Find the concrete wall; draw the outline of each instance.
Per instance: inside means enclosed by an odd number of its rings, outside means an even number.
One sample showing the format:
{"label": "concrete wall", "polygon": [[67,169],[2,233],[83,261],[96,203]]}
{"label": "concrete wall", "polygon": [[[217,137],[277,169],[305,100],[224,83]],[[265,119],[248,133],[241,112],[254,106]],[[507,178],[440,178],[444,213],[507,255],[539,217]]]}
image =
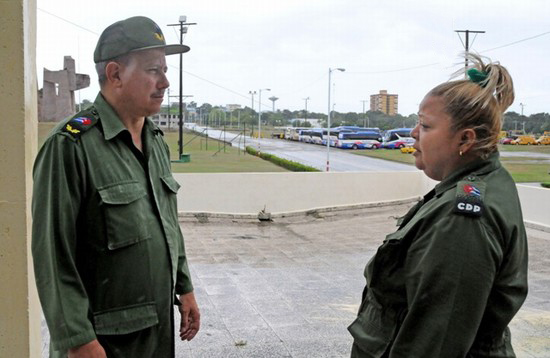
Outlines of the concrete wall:
{"label": "concrete wall", "polygon": [[[243,173],[209,174],[173,174],[182,186],[178,194],[179,212],[194,213],[200,212],[245,215],[256,215],[263,209],[273,214],[312,210],[321,208],[345,206],[410,199],[422,196],[435,186],[436,182],[426,177],[421,171],[395,173],[381,172],[335,173]],[[517,185],[526,223],[543,230],[550,231],[550,189],[521,185]]]}
{"label": "concrete wall", "polygon": [[178,194],[179,210],[185,212],[201,212],[243,214],[256,214],[265,208],[266,212],[275,213],[301,211],[318,208],[344,206],[415,198],[427,192],[433,184],[420,171],[395,173],[385,172],[374,173],[370,172],[346,173],[335,172],[329,173],[239,173],[206,174],[174,174],[175,178],[183,185]]}
{"label": "concrete wall", "polygon": [[2,108],[2,120],[0,132],[0,324],[0,357],[41,357],[40,310],[35,287],[30,250],[30,235],[31,229],[30,204],[32,185],[32,164],[36,153],[37,139],[36,103],[37,83],[35,58],[36,38],[36,0],[0,0],[0,43],[0,108]]}
{"label": "concrete wall", "polygon": [[517,187],[521,202],[524,220],[529,225],[545,231],[550,232],[550,189],[525,185],[517,185]]}

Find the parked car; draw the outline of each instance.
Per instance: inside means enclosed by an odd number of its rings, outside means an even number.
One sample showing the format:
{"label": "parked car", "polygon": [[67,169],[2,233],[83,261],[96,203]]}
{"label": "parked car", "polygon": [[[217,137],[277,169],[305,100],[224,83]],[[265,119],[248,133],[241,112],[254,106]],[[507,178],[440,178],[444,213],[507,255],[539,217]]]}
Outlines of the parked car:
{"label": "parked car", "polygon": [[416,152],[416,150],[415,148],[411,146],[406,146],[408,147],[403,147],[400,149],[401,153],[411,154],[415,152]]}
{"label": "parked car", "polygon": [[507,137],[505,138],[501,138],[499,142],[504,145],[512,144],[510,143],[518,137]]}
{"label": "parked car", "polygon": [[543,135],[536,140],[536,144],[539,145],[550,145],[550,135]]}
{"label": "parked car", "polygon": [[537,144],[535,137],[531,135],[519,135],[518,138],[510,142],[510,144],[517,145],[530,145]]}

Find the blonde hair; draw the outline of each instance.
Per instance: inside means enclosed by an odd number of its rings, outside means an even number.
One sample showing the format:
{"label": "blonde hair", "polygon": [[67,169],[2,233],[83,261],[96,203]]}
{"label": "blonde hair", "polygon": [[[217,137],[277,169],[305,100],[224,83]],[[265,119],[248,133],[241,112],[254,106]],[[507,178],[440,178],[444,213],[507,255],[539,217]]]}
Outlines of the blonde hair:
{"label": "blonde hair", "polygon": [[512,79],[505,67],[501,66],[498,62],[494,63],[488,59],[485,65],[481,56],[473,54],[466,54],[465,57],[470,61],[471,65],[454,73],[452,78],[464,74],[469,70],[473,68],[480,72],[482,78],[486,75],[485,79],[480,80],[476,77],[476,82],[470,79],[448,81],[433,88],[427,95],[440,97],[444,100],[446,112],[451,116],[453,131],[469,128],[474,129],[477,138],[472,150],[484,159],[497,150],[498,136],[502,126],[504,111],[514,102],[514,92]]}

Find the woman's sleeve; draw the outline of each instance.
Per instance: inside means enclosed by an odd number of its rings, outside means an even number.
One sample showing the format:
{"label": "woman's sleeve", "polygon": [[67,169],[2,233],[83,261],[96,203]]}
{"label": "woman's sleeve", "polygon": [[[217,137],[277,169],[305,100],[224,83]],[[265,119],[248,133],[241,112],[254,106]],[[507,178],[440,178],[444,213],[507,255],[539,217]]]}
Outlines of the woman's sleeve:
{"label": "woman's sleeve", "polygon": [[451,214],[434,223],[423,232],[417,234],[410,247],[404,265],[407,299],[408,305],[406,314],[391,350],[390,356],[401,357],[446,357],[465,356],[474,341],[499,265],[502,260],[502,250],[498,239],[487,225],[483,222],[484,218],[470,217],[458,214]]}

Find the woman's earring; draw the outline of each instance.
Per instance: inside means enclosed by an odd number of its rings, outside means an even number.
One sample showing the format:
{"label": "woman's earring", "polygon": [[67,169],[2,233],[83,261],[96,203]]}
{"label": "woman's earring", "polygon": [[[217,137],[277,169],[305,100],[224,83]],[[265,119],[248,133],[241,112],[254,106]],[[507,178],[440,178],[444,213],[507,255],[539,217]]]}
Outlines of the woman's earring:
{"label": "woman's earring", "polygon": [[459,152],[459,156],[463,156],[463,152],[461,149]]}

